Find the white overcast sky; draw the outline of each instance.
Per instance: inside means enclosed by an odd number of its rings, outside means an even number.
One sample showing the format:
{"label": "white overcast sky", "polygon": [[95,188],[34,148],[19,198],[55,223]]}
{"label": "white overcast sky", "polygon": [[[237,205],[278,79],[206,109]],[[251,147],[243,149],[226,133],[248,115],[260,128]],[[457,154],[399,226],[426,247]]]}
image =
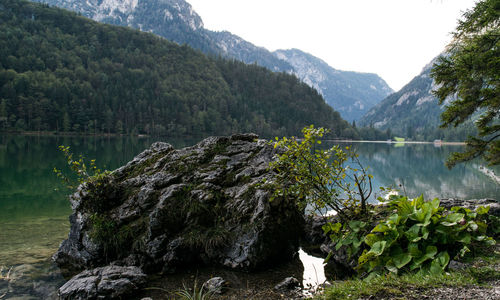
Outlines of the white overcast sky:
{"label": "white overcast sky", "polygon": [[187,0],[201,17],[207,29],[218,31],[225,30],[237,35],[254,44],[271,50],[297,48],[320,58],[336,69],[352,71],[377,73],[396,91],[421,72],[423,67],[442,51],[451,39],[450,33],[455,29],[458,20],[464,11],[474,6],[476,0]]}

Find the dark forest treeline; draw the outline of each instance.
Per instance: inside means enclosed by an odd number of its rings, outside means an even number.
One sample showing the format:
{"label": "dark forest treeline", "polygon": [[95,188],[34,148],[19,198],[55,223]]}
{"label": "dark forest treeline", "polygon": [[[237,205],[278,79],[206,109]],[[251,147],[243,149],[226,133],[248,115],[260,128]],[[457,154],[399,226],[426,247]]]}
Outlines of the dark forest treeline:
{"label": "dark forest treeline", "polygon": [[301,128],[312,123],[332,129],[332,137],[356,138],[359,134],[331,108],[315,90],[302,83],[294,76],[282,73],[274,73],[262,67],[229,60],[208,57],[186,45],[181,46],[154,35],[127,28],[100,24],[65,10],[18,0],[3,0],[0,4],[0,130],[76,132],[83,133],[118,133],[164,135],[189,135],[228,134],[238,132],[255,132],[264,136],[299,134]]}

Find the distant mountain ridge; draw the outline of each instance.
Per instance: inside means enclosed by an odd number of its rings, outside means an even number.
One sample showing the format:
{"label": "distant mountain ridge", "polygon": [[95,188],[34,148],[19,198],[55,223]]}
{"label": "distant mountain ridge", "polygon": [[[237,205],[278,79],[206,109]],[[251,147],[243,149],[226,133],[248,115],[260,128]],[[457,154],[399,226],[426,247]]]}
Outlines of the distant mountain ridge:
{"label": "distant mountain ridge", "polygon": [[317,89],[324,97],[328,104],[335,108],[348,121],[358,120],[372,107],[378,103],[382,99],[392,93],[393,91],[382,78],[375,74],[344,71],[337,70],[331,67],[324,61],[314,56],[297,49],[289,50],[278,50],[274,52],[277,57],[286,61],[294,67],[294,73],[307,84]]}
{"label": "distant mountain ridge", "polygon": [[[367,74],[335,70],[319,59],[313,56],[297,50],[279,50],[273,53],[262,47],[257,46],[227,31],[216,32],[205,29],[202,19],[192,8],[190,4],[183,0],[32,0],[68,9],[78,12],[85,16],[98,21],[116,25],[127,26],[154,33],[180,44],[187,44],[208,54],[219,55],[236,59],[249,64],[256,63],[273,71],[293,73],[309,85],[317,89],[323,96],[328,104],[341,113],[344,118],[350,121],[358,119],[369,108],[380,101],[392,91],[385,81],[375,74]],[[319,77],[310,75],[313,73],[322,75]],[[302,63],[307,61],[309,65],[305,67]]]}

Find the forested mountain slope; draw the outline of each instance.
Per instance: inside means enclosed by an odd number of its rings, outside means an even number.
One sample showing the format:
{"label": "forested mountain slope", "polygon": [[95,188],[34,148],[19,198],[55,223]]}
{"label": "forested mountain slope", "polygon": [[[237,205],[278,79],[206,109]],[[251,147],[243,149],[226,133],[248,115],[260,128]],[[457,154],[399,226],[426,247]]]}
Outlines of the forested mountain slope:
{"label": "forested mountain slope", "polygon": [[[337,70],[333,69],[316,57],[300,52],[301,61],[297,61],[296,56],[284,55],[296,50],[280,50],[276,53],[272,53],[263,47],[259,47],[227,31],[216,32],[205,29],[201,18],[192,8],[190,4],[183,0],[32,0],[72,10],[100,22],[137,28],[143,31],[155,33],[179,44],[186,44],[207,54],[218,55],[239,60],[249,64],[256,63],[273,71],[281,72],[294,73],[312,87],[316,88],[324,97],[328,104],[341,113],[342,117],[350,121],[359,119],[367,110],[387,96],[392,91],[385,81],[375,74],[367,74]],[[312,77],[311,73],[320,74]]]}
{"label": "forested mountain slope", "polygon": [[71,12],[45,5],[17,0],[5,0],[0,3],[0,128],[4,130],[20,130],[71,131],[91,133],[136,133],[177,135],[186,134],[194,135],[221,134],[252,131],[265,136],[298,134],[301,128],[312,123],[334,129],[334,136],[353,132],[349,125],[329,106],[317,92],[291,75],[272,72],[262,67],[221,59],[212,59],[186,45],[181,46],[154,35],[123,27],[100,24]]}
{"label": "forested mountain slope", "polygon": [[425,66],[420,74],[414,78],[400,90],[390,95],[377,105],[372,108],[362,118],[359,123],[363,126],[371,126],[383,130],[390,129],[394,134],[419,140],[426,140],[441,139],[457,141],[463,141],[470,134],[474,134],[474,126],[469,122],[456,128],[442,129],[438,128],[440,123],[440,116],[448,102],[439,105],[437,99],[432,93],[435,87],[434,81],[430,76],[431,69],[436,59],[433,59],[429,64]]}

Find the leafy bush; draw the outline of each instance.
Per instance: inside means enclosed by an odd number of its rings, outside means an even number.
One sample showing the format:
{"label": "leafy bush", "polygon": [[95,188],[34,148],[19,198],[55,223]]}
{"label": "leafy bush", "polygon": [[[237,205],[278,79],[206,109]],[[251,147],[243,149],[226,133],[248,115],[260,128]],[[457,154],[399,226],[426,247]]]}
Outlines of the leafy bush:
{"label": "leafy bush", "polygon": [[360,252],[367,247],[364,241],[365,236],[369,233],[371,228],[369,222],[362,221],[358,220],[352,220],[347,222],[343,223],[338,222],[334,223],[329,222],[323,225],[323,230],[325,234],[329,234],[330,239],[335,245],[335,250],[337,251],[344,247],[349,258],[358,257]]}
{"label": "leafy bush", "polygon": [[342,149],[337,145],[327,149],[316,149],[317,145],[321,144],[321,138],[329,131],[323,128],[316,128],[312,125],[302,129],[303,138],[299,139],[294,137],[277,139],[273,142],[275,148],[283,149],[276,160],[270,163],[270,167],[277,172],[277,179],[274,183],[274,197],[285,197],[289,195],[298,199],[298,203],[303,209],[308,205],[316,211],[323,212],[327,210],[335,210],[343,220],[347,220],[354,215],[360,216],[366,213],[366,203],[372,192],[371,176],[361,164],[357,155],[348,147]]}
{"label": "leafy bush", "polygon": [[358,271],[372,276],[389,272],[396,274],[407,271],[416,271],[426,274],[438,274],[443,272],[447,266],[451,258],[462,257],[478,244],[494,245],[496,241],[486,235],[489,207],[479,207],[474,211],[461,207],[454,207],[448,210],[440,206],[440,202],[437,198],[426,203],[422,196],[411,200],[404,196],[394,195],[389,198],[387,205],[380,208],[390,213],[385,217],[378,221],[371,231],[367,232],[370,223],[357,220],[353,220],[345,224],[338,223],[325,225],[324,229],[336,244],[337,251],[342,246],[347,246],[349,255],[357,255],[363,249],[358,259]]}
{"label": "leafy bush", "polygon": [[79,159],[75,160],[69,146],[60,145],[58,148],[62,152],[66,159],[68,166],[73,173],[76,177],[76,182],[73,176],[68,176],[64,174],[60,169],[54,168],[54,172],[69,189],[74,189],[80,184],[91,182],[98,182],[111,173],[110,171],[105,170],[103,171],[98,168],[95,163],[95,159],[90,160],[89,168],[85,162],[85,159],[83,155],[79,155]]}
{"label": "leafy bush", "polygon": [[113,179],[110,171],[106,170],[103,171],[96,166],[94,158],[87,164],[83,155],[79,155],[78,159],[74,159],[70,147],[61,145],[59,149],[64,155],[67,161],[68,166],[73,173],[70,175],[65,175],[61,170],[54,168],[56,174],[66,186],[69,190],[75,190],[78,185],[84,185],[86,188],[86,194],[82,195],[81,207],[86,211],[92,213],[101,213],[117,204],[116,201],[120,192],[119,188],[113,183]]}

